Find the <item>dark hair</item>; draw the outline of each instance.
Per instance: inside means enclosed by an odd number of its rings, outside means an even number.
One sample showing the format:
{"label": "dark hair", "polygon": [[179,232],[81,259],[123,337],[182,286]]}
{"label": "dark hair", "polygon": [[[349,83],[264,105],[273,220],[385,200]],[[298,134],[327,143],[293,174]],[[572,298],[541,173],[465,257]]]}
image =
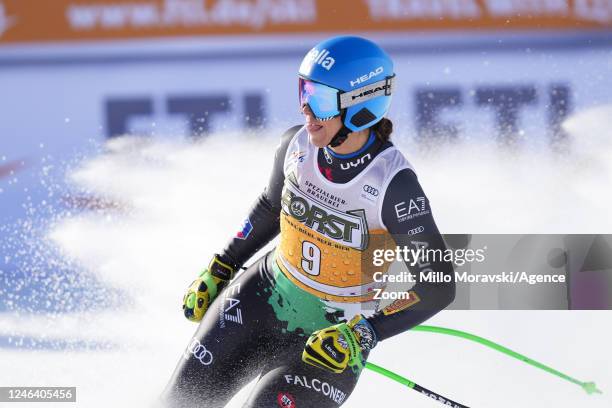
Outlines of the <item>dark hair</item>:
{"label": "dark hair", "polygon": [[389,141],[391,134],[393,131],[393,124],[391,120],[387,118],[383,118],[372,127],[375,133],[377,138],[382,141],[385,142]]}

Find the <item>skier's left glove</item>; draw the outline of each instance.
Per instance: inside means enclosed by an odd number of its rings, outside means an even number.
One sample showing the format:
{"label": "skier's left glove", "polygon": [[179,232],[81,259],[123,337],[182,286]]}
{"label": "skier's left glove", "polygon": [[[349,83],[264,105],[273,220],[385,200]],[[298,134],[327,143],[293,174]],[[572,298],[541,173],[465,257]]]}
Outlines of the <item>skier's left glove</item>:
{"label": "skier's left glove", "polygon": [[208,308],[217,295],[229,282],[233,277],[238,268],[223,260],[219,255],[215,254],[208,267],[191,284],[184,296],[182,308],[186,318],[191,321],[198,322],[202,319]]}
{"label": "skier's left glove", "polygon": [[302,355],[302,360],[307,363],[335,373],[342,373],[348,366],[355,372],[360,372],[365,363],[364,353],[372,349],[377,343],[375,331],[367,320],[361,315],[356,315],[350,322],[338,324],[325,329],[314,332],[308,340]]}

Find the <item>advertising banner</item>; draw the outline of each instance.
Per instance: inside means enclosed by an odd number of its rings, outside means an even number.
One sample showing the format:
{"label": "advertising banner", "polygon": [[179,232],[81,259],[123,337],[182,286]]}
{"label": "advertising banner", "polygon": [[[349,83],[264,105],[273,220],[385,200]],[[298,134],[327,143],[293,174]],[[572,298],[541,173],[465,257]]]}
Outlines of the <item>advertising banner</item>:
{"label": "advertising banner", "polygon": [[612,3],[607,0],[350,0],[335,1],[315,0],[152,0],[122,1],[98,0],[94,1],[70,0],[39,1],[35,0],[0,0],[0,44],[15,44],[49,42],[73,42],[160,37],[167,38],[187,36],[251,35],[322,33],[349,31],[371,32],[481,30],[528,30],[532,31],[553,30],[569,31],[610,28],[612,21]]}

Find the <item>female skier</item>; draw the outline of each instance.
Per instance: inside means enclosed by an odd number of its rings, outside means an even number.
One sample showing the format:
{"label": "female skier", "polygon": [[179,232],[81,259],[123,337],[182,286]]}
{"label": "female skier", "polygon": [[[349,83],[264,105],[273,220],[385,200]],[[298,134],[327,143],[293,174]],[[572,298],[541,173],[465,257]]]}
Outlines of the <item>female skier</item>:
{"label": "female skier", "polygon": [[[393,123],[384,117],[389,107],[394,84],[393,64],[389,56],[373,42],[357,37],[342,36],[325,40],[307,53],[299,68],[299,101],[306,125],[293,127],[281,137],[269,183],[254,204],[242,228],[191,285],[183,299],[184,316],[201,324],[183,355],[162,397],[171,407],[223,407],[242,386],[259,376],[244,407],[335,407],[343,404],[354,388],[370,350],[383,340],[416,326],[450,304],[454,298],[455,283],[416,282],[406,297],[382,308],[376,298],[386,284],[373,276],[376,251],[397,246],[442,251],[446,249],[432,216],[430,206],[411,165],[389,140]],[[429,270],[452,276],[452,265],[438,258],[409,264],[412,273]],[[242,265],[280,232],[279,245],[233,279]]]}

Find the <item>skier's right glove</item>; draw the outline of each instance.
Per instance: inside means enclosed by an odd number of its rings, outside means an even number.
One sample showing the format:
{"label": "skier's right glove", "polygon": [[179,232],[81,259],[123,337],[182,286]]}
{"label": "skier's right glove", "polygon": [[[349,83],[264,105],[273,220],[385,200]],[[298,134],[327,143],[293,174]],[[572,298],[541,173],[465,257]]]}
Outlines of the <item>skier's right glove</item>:
{"label": "skier's right glove", "polygon": [[221,260],[219,255],[215,254],[209,265],[190,286],[183,298],[183,309],[185,317],[191,321],[197,322],[201,321],[208,308],[217,295],[229,282],[232,279],[237,268]]}

